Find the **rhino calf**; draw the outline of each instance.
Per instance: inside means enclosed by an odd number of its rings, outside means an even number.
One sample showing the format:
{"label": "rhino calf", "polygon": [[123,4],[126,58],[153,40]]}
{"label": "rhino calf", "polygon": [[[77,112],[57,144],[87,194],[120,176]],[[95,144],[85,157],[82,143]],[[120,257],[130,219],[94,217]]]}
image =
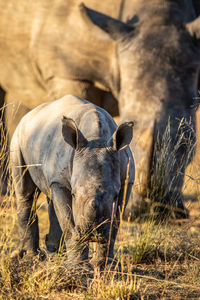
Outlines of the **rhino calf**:
{"label": "rhino calf", "polygon": [[56,101],[42,104],[25,115],[14,132],[10,148],[11,162],[13,182],[17,200],[17,206],[20,242],[18,255],[22,257],[24,252],[30,251],[34,254],[39,253],[39,238],[38,219],[36,214],[34,196],[37,190],[47,195],[49,206],[49,216],[50,224],[49,233],[46,237],[46,245],[48,250],[53,252],[58,249],[61,237],[64,236],[67,249],[74,249],[70,252],[73,259],[78,258],[79,261],[88,259],[89,247],[89,241],[97,242],[97,250],[95,260],[104,262],[107,255],[112,259],[114,245],[120,220],[120,214],[128,200],[134,180],[134,163],[131,152],[128,146],[132,138],[132,122],[123,123],[118,128],[110,115],[103,109],[75,96],[68,95]]}

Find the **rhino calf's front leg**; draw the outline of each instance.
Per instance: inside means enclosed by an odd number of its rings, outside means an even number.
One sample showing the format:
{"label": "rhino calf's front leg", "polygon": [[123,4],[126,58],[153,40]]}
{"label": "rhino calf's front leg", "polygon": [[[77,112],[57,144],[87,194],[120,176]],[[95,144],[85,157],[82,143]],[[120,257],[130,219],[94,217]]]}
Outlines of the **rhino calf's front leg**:
{"label": "rhino calf's front leg", "polygon": [[[62,231],[68,253],[68,258],[73,261],[82,261],[88,259],[88,255],[89,251],[88,242],[81,241],[77,242],[77,233],[75,227],[74,220],[72,214],[72,199],[70,191],[64,187],[56,183],[52,185],[53,206]],[[51,224],[50,226],[50,233],[51,231]],[[50,219],[50,222],[54,220]]]}
{"label": "rhino calf's front leg", "polygon": [[123,217],[123,214],[131,192],[132,188],[132,182],[130,185],[130,183],[126,186],[124,183],[121,187],[118,199],[118,205],[115,216],[113,216],[113,221],[110,222],[109,234],[108,241],[106,244],[97,243],[94,255],[91,261],[91,263],[95,265],[99,265],[103,268],[105,265],[111,263],[114,267],[117,261],[113,260],[114,256],[114,246],[118,231],[120,225],[120,221]]}
{"label": "rhino calf's front leg", "polygon": [[56,215],[53,203],[53,201],[48,199],[48,205],[49,223],[50,225],[49,232],[46,236],[45,241],[46,246],[48,251],[51,252],[56,252],[59,248],[62,242],[62,230],[58,221],[58,219]]}

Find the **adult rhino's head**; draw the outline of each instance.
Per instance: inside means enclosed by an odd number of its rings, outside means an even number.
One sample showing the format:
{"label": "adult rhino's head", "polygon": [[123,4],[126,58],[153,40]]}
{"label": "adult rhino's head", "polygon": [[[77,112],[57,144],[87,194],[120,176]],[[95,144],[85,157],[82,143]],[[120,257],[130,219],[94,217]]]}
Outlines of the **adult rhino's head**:
{"label": "adult rhino's head", "polygon": [[64,117],[62,121],[62,132],[64,140],[75,150],[72,165],[71,189],[72,195],[72,206],[74,222],[77,230],[81,236],[88,234],[88,238],[91,239],[97,232],[103,240],[108,239],[111,218],[112,220],[116,214],[117,210],[119,193],[121,188],[120,151],[130,144],[132,137],[132,132],[133,122],[128,122],[120,125],[110,138],[107,141],[103,136],[101,139],[88,141],[72,119]]}
{"label": "adult rhino's head", "polygon": [[[135,135],[132,147],[136,162],[136,174],[137,178],[136,185],[143,196],[154,197],[154,201],[168,203],[173,199],[179,208],[183,208],[180,192],[183,182],[183,177],[186,166],[192,156],[195,140],[195,117],[198,74],[200,63],[200,24],[199,20],[186,24],[186,15],[178,1],[161,1],[140,1],[144,6],[139,8],[134,22],[124,23],[84,7],[81,8],[86,22],[90,23],[90,30],[96,32],[96,39],[110,40],[110,61],[109,68],[105,70],[104,84],[108,86],[119,101],[119,107],[121,120],[136,120]],[[98,35],[96,28],[101,29]],[[149,187],[150,195],[146,194]]]}

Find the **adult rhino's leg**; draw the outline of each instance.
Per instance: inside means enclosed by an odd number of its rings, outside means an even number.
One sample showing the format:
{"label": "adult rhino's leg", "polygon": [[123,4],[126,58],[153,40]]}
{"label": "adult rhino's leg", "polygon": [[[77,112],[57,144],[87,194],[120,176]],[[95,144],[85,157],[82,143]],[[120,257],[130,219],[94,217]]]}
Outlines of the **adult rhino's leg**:
{"label": "adult rhino's leg", "polygon": [[7,152],[8,154],[7,135],[5,125],[5,92],[0,86],[0,149],[1,147],[0,154],[0,194],[1,194],[5,195],[7,191],[8,171],[8,157]]}
{"label": "adult rhino's leg", "polygon": [[55,77],[53,77],[52,80],[49,80],[48,85],[49,95],[49,99],[52,100],[58,99],[66,94],[71,94],[85,99],[90,101],[95,104],[103,108],[109,112],[112,116],[115,116],[119,114],[118,106],[118,102],[117,101],[110,92],[103,90],[99,87],[95,86],[90,82],[89,81],[69,80],[64,79]]}
{"label": "adult rhino's leg", "polygon": [[[195,138],[195,118],[194,113],[182,120],[182,126],[180,126],[181,122],[178,118],[173,117],[173,112],[168,112],[165,116],[161,115],[158,121],[153,123],[146,129],[136,124],[134,134],[135,138],[131,146],[136,164],[136,176],[132,194],[126,209],[125,214],[126,220],[130,215],[130,219],[140,215],[144,212],[147,212],[148,206],[153,214],[156,210],[159,216],[161,212],[167,215],[171,211],[175,217],[187,217],[188,215],[184,207],[182,192],[181,192],[183,184],[185,170],[187,166],[192,158],[194,152]],[[184,114],[179,113],[175,114],[181,116]],[[166,118],[171,115],[171,119]]]}
{"label": "adult rhino's leg", "polygon": [[11,148],[11,153],[12,175],[15,193],[17,201],[17,211],[19,230],[20,240],[19,249],[12,255],[18,255],[22,258],[24,253],[28,251],[35,255],[40,253],[39,244],[39,237],[38,218],[36,212],[36,200],[34,196],[36,196],[36,186],[32,180],[30,175],[25,164],[22,154],[19,147],[15,143],[15,146]]}
{"label": "adult rhino's leg", "polygon": [[8,154],[9,142],[17,125],[21,119],[29,110],[27,107],[21,104],[15,100],[11,101],[9,95],[5,93],[5,92],[0,86],[0,121],[1,125],[0,138],[0,149],[1,147],[0,156],[0,180],[1,184],[0,193],[5,194],[6,194],[9,174],[8,173],[9,168],[8,167]]}
{"label": "adult rhino's leg", "polygon": [[[120,115],[119,114],[118,102],[110,92],[101,90],[96,88],[92,88],[90,93],[92,94],[88,96],[88,100],[101,107],[107,111],[112,117],[116,117]],[[95,99],[96,95],[99,95],[100,99],[99,103],[95,103]]]}
{"label": "adult rhino's leg", "polygon": [[8,166],[9,160],[7,155],[11,138],[16,128],[16,127],[21,119],[29,110],[27,107],[20,103],[16,100],[11,100],[10,95],[6,93],[5,100],[5,104],[4,102],[5,107],[3,110],[3,116],[1,116],[1,120],[3,120],[3,125],[1,129],[1,149],[3,149],[1,154],[3,158],[0,163],[1,165],[0,176],[1,174],[1,180],[2,184],[1,185],[2,191],[0,191],[0,193],[5,194],[7,190],[8,181],[9,177]]}
{"label": "adult rhino's leg", "polygon": [[72,199],[71,194],[69,190],[61,186],[60,184],[55,183],[51,185],[52,195],[52,199],[56,215],[58,219],[65,240],[66,246],[68,253],[68,258],[74,262],[80,262],[85,260],[88,259],[89,248],[88,247],[88,243],[84,242],[83,243],[79,242],[77,238],[78,236],[76,231],[75,230],[75,226],[73,217],[72,212]]}
{"label": "adult rhino's leg", "polygon": [[3,110],[2,109],[5,103],[5,92],[1,87],[0,85],[0,115],[1,119],[5,119],[3,117]]}
{"label": "adult rhino's leg", "polygon": [[53,202],[54,201],[50,200],[48,202],[49,224],[50,224],[49,232],[46,236],[46,240],[45,241],[47,249],[50,252],[54,252],[58,250],[60,245],[62,234],[62,230],[58,221],[54,208]]}
{"label": "adult rhino's leg", "polygon": [[182,192],[185,170],[187,166],[191,161],[194,155],[196,140],[196,127],[195,112],[191,112],[190,115],[178,120],[178,118],[172,118],[167,121],[157,122],[155,127],[154,138],[154,149],[152,157],[151,174],[149,182],[149,198],[153,200],[157,213],[164,212],[172,212],[177,217],[187,217],[188,215],[184,207]]}
{"label": "adult rhino's leg", "polygon": [[16,100],[15,100],[9,95],[7,95],[6,97],[6,101],[5,120],[6,126],[8,134],[8,137],[9,141],[10,141],[15,130],[22,117],[28,112],[30,111],[30,109],[20,102]]}
{"label": "adult rhino's leg", "polygon": [[125,210],[123,217],[127,220],[132,220],[136,217],[140,216],[142,213],[146,213],[147,209],[147,202],[146,202],[148,191],[147,193],[148,187],[148,183],[150,163],[152,155],[153,140],[154,126],[154,120],[146,128],[145,124],[137,122],[134,127],[134,136],[133,140],[131,144],[131,148],[133,155],[135,163],[135,181],[133,186],[131,195]]}

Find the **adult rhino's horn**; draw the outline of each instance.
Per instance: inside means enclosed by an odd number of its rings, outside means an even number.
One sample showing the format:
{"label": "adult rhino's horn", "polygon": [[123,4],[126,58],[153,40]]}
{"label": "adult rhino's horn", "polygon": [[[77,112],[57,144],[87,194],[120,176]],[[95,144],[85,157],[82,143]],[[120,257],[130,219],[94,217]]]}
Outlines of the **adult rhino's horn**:
{"label": "adult rhino's horn", "polygon": [[189,32],[191,35],[192,36],[198,41],[200,47],[200,16],[193,21],[186,24],[186,27]]}
{"label": "adult rhino's horn", "polygon": [[113,150],[118,151],[123,149],[128,146],[129,146],[133,137],[133,130],[134,122],[125,122],[120,125],[109,140],[108,141],[107,146],[113,148]]}
{"label": "adult rhino's horn", "polygon": [[133,26],[131,26],[116,19],[110,17],[106,15],[86,7],[82,2],[79,6],[81,14],[84,19],[88,24],[91,28],[91,25],[95,25],[99,27],[104,31],[110,35],[112,39],[116,40],[122,37],[126,34],[134,30]]}
{"label": "adult rhino's horn", "polygon": [[71,145],[74,149],[78,150],[86,146],[87,144],[87,140],[83,135],[82,133],[78,128],[74,120],[70,118],[63,116],[62,121],[62,134],[64,139],[67,144]]}

